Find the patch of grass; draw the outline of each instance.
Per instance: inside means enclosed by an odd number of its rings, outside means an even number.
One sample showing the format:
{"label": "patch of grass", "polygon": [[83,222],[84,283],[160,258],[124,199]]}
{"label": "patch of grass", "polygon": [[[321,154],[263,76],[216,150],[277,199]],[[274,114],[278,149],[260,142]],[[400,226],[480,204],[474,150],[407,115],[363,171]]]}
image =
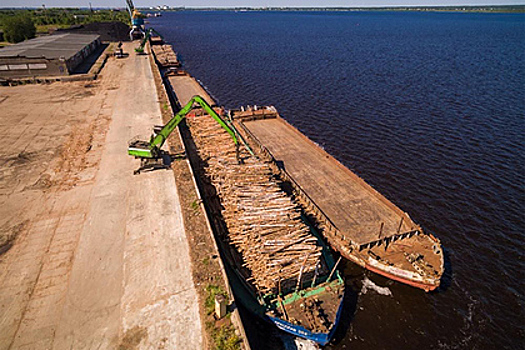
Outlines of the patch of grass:
{"label": "patch of grass", "polygon": [[36,28],[37,33],[42,34],[47,34],[51,31],[49,30],[64,29],[71,27],[71,25],[67,24],[47,24],[45,25],[37,25]]}
{"label": "patch of grass", "polygon": [[198,199],[194,200],[191,204],[191,208],[196,211],[200,210],[199,209],[199,207],[200,201]]}
{"label": "patch of grass", "polygon": [[206,289],[207,295],[205,302],[205,309],[208,315],[214,314],[213,313],[215,309],[215,296],[220,295],[222,295],[226,300],[226,304],[230,303],[229,302],[228,296],[226,292],[224,291],[222,287],[216,285],[210,284],[208,284],[205,289]]}
{"label": "patch of grass", "polygon": [[212,337],[215,349],[220,350],[239,350],[242,348],[240,346],[241,340],[235,333],[234,327],[230,324],[216,327],[213,322],[207,322],[207,327]]}

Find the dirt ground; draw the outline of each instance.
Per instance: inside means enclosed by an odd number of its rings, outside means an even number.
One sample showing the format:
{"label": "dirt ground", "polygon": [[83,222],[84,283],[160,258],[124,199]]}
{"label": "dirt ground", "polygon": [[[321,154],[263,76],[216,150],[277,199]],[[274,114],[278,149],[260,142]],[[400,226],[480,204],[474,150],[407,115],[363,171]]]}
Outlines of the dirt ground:
{"label": "dirt ground", "polygon": [[[111,113],[109,106],[114,102],[116,85],[116,78],[90,84],[76,82],[45,85],[32,85],[1,88],[1,117],[0,214],[0,238],[5,252],[0,258],[0,308],[3,314],[0,323],[0,349],[21,345],[15,336],[29,329],[36,334],[30,337],[32,341],[45,339],[54,333],[53,326],[59,316],[55,307],[65,296],[75,250],[88,210],[90,193],[101,157],[103,144]],[[33,319],[40,311],[40,304],[44,302],[47,308],[46,322],[39,326],[39,319]],[[47,344],[35,344],[36,349]]]}
{"label": "dirt ground", "polygon": [[114,101],[115,95],[110,93],[118,86],[109,84],[109,78],[103,82],[76,82],[45,85],[31,85],[0,88],[1,128],[0,133],[0,203],[2,215],[0,217],[0,245],[5,253],[17,236],[21,241],[27,231],[29,221],[46,213],[45,209],[51,196],[55,196],[74,186],[80,186],[92,183],[100,160],[102,146],[111,114],[108,105]]}
{"label": "dirt ground", "polygon": [[0,88],[0,349],[82,349],[101,348],[140,349],[201,348],[203,343],[196,291],[192,281],[188,242],[184,230],[181,210],[173,174],[167,170],[132,176],[139,162],[126,155],[127,141],[137,135],[148,137],[153,125],[161,122],[160,110],[147,56],[135,56],[132,44],[125,44],[125,51],[132,53],[126,60],[109,60],[98,81],[87,83],[75,82]]}

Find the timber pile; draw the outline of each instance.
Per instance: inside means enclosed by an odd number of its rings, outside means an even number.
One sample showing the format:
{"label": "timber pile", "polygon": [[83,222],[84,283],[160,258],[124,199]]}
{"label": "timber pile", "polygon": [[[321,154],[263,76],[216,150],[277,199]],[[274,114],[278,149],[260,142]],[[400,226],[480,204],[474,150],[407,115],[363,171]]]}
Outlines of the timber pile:
{"label": "timber pile", "polygon": [[299,208],[285,192],[281,189],[269,163],[251,156],[244,148],[240,147],[240,157],[243,161],[240,165],[237,160],[235,146],[231,137],[219,124],[208,115],[186,118],[201,159],[205,165],[205,175],[214,187],[221,203],[221,213],[227,228],[226,236],[228,241],[242,257],[243,268],[248,271],[247,281],[253,283],[257,290],[264,293],[294,290],[312,279],[315,273],[326,272],[326,267],[321,262],[321,248],[316,238],[311,233],[307,225],[302,222]]}
{"label": "timber pile", "polygon": [[156,58],[159,63],[162,67],[176,67],[180,66],[180,62],[179,62],[176,54],[173,50],[172,46],[163,44],[161,45],[152,45],[151,47],[154,52]]}

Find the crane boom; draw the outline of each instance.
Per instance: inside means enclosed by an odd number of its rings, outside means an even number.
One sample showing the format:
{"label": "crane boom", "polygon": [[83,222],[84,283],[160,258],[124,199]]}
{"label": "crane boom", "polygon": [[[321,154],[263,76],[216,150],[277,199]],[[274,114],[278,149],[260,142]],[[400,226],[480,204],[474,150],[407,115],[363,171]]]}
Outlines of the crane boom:
{"label": "crane boom", "polygon": [[132,0],[126,0],[127,5],[129,14],[130,14],[130,18],[131,16],[132,18],[133,12],[135,9],[134,5]]}
{"label": "crane boom", "polygon": [[234,131],[213,109],[201,96],[196,95],[166,124],[161,128],[159,132],[152,135],[149,142],[143,141],[134,141],[129,144],[128,154],[137,158],[145,159],[153,159],[160,158],[162,153],[161,149],[168,137],[192,109],[195,103],[201,106],[212,118],[216,120],[221,127],[225,129],[232,138],[237,149],[239,145],[238,139]]}

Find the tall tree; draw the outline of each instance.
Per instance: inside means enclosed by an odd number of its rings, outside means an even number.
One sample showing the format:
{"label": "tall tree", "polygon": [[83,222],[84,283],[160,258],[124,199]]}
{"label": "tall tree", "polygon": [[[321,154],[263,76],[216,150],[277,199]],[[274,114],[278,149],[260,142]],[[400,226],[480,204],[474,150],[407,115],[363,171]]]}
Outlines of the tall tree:
{"label": "tall tree", "polygon": [[29,39],[34,38],[36,33],[36,28],[31,18],[27,15],[20,15],[18,16],[8,17],[4,19],[3,27],[4,35],[5,40],[9,42],[16,43]]}

